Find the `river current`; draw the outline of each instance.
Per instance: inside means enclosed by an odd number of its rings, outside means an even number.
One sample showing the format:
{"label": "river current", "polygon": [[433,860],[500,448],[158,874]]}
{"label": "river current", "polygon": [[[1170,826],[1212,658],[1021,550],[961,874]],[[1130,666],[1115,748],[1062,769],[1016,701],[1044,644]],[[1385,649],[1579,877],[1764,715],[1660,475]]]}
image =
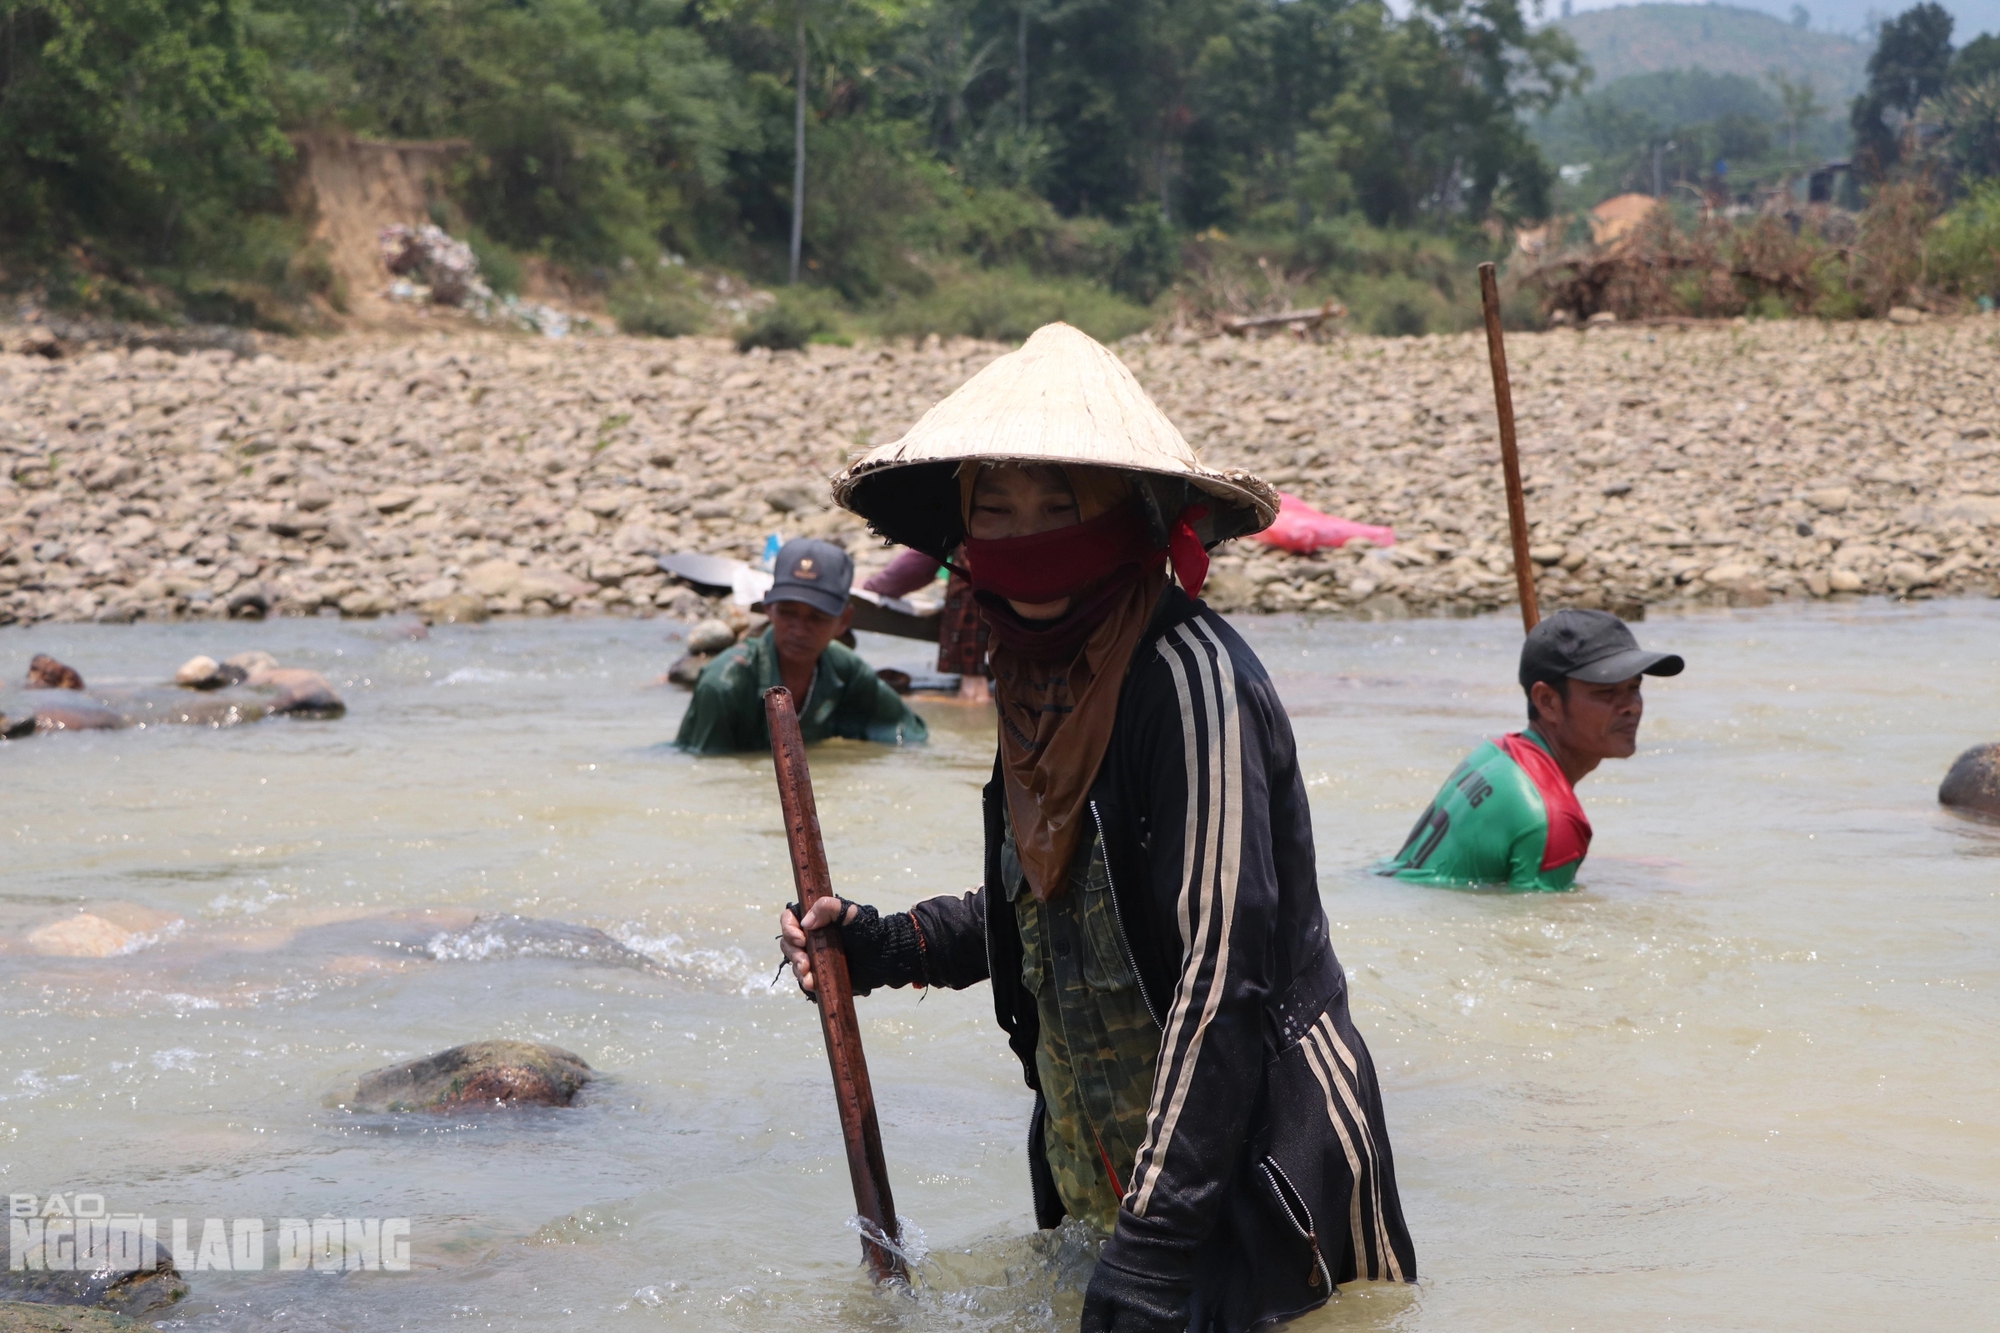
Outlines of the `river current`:
{"label": "river current", "polygon": [[[694,760],[667,748],[686,694],[648,685],[679,652],[666,623],[599,619],[440,627],[419,641],[389,622],[35,627],[0,631],[1,712],[33,652],[52,652],[98,686],[163,681],[184,658],[259,648],[328,674],[350,705],[344,720],[45,736],[0,749],[0,1167],[8,1193],[104,1195],[110,1210],[166,1218],[410,1218],[410,1272],[196,1271],[170,1326],[191,1329],[1073,1329],[1090,1260],[1079,1236],[1034,1234],[1023,1154],[1030,1100],[984,993],[878,993],[860,1004],[896,1201],[926,1250],[913,1291],[875,1292],[864,1278],[816,1013],[774,971],[774,908],[792,895],[768,756]],[[1640,753],[1580,786],[1597,838],[1575,893],[1533,897],[1414,888],[1365,873],[1400,840],[1443,776],[1479,738],[1519,727],[1518,622],[1505,617],[1370,624],[1243,618],[1294,719],[1314,810],[1321,886],[1360,1027],[1377,1061],[1421,1283],[1350,1286],[1298,1330],[1973,1328],[2000,1324],[2000,1125],[1993,1114],[2000,985],[2000,831],[1940,812],[1935,784],[1965,745],[2000,738],[2000,601],[1657,615],[1636,627],[1642,642],[1685,654],[1686,675],[1650,683]],[[835,887],[886,910],[978,877],[978,789],[992,764],[991,712],[922,701],[933,743],[901,752],[836,741],[810,754]],[[359,1072],[492,1036],[542,1041],[575,1051],[601,1073],[574,1108],[436,1118],[353,1115],[333,1103]],[[68,959],[32,953],[26,936],[81,906],[152,922],[122,956]],[[483,912],[605,930],[647,963],[566,956],[472,919]],[[915,645],[863,636],[877,665],[924,665]]]}

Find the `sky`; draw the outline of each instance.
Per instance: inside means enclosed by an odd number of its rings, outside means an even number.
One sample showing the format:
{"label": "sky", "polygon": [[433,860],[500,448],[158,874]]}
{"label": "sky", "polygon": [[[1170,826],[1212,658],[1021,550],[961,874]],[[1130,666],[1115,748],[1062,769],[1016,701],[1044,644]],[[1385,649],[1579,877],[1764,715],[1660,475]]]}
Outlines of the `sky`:
{"label": "sky", "polygon": [[[1894,16],[1916,0],[1801,0],[1811,17],[1809,26],[1816,30],[1853,35],[1861,34],[1873,18]],[[1940,0],[1955,19],[1954,44],[1960,44],[1983,32],[2000,32],[2000,0]],[[1764,11],[1785,19],[1791,17],[1792,0],[1731,0],[1739,7]],[[1576,12],[1615,7],[1616,0],[1571,0]],[[1544,17],[1553,18],[1559,11],[1561,0],[1545,0]]]}

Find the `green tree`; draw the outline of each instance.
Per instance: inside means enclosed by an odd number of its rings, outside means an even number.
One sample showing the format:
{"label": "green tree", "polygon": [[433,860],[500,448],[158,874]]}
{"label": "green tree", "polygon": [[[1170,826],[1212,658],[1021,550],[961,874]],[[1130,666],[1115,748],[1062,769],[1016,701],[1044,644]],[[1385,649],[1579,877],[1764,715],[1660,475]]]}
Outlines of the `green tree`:
{"label": "green tree", "polygon": [[244,10],[232,0],[0,0],[0,229],[14,246],[44,253],[84,240],[106,245],[144,261],[169,262],[227,231],[242,210],[270,200],[270,160],[288,151],[264,88],[265,61],[247,40]]}
{"label": "green tree", "polygon": [[789,282],[799,282],[805,234],[807,166],[807,124],[812,78],[812,46],[818,44],[824,63],[836,65],[860,55],[868,55],[905,16],[904,0],[723,0],[719,11],[738,20],[747,19],[790,35],[793,60],[793,134]]}
{"label": "green tree", "polygon": [[1001,58],[1003,39],[999,33],[981,38],[972,25],[972,4],[967,0],[931,0],[914,10],[896,61],[917,110],[927,128],[932,149],[943,156],[955,156],[967,136],[969,98],[976,85],[1004,69]]}
{"label": "green tree", "polygon": [[1878,179],[1887,174],[1900,158],[1898,137],[1888,118],[1895,114],[1899,122],[1914,114],[1920,105],[1941,91],[1951,64],[1953,16],[1934,0],[1925,0],[1882,25],[1867,67],[1869,86],[1851,104],[1850,123],[1855,137],[1857,166],[1863,174]]}
{"label": "green tree", "polygon": [[1954,84],[1967,84],[1981,82],[1990,77],[2000,75],[2000,34],[1988,33],[1977,37],[1958,50],[1951,63],[1948,81]]}
{"label": "green tree", "polygon": [[1353,184],[1355,201],[1371,223],[1399,225],[1462,216],[1479,220],[1495,209],[1515,218],[1545,215],[1554,174],[1526,134],[1522,114],[1547,110],[1580,86],[1587,75],[1573,44],[1558,26],[1532,31],[1515,0],[1462,4],[1455,0],[1419,0],[1407,18],[1393,21],[1373,3],[1356,6],[1358,19],[1373,11],[1383,21],[1355,23],[1353,33],[1363,43],[1346,86],[1313,113],[1316,129],[1301,137],[1300,156],[1333,168]]}
{"label": "green tree", "polygon": [[2000,73],[1972,82],[1956,82],[1918,109],[1917,120],[1938,128],[1944,135],[1943,149],[1956,173],[1963,178],[1976,179],[2000,176]]}
{"label": "green tree", "polygon": [[480,223],[506,244],[590,266],[613,265],[626,256],[651,259],[662,243],[688,249],[703,209],[717,207],[729,175],[730,155],[753,138],[732,71],[683,20],[680,0],[360,0],[338,5],[302,0],[268,0],[260,27],[276,67],[279,99],[293,123],[333,123],[362,133],[401,138],[467,137],[476,151],[460,194]]}
{"label": "green tree", "polygon": [[1790,79],[1781,71],[1774,68],[1767,73],[1767,77],[1778,90],[1782,104],[1784,121],[1788,130],[1787,162],[1796,162],[1798,135],[1801,126],[1824,112],[1825,108],[1819,104],[1810,76],[1796,80]]}

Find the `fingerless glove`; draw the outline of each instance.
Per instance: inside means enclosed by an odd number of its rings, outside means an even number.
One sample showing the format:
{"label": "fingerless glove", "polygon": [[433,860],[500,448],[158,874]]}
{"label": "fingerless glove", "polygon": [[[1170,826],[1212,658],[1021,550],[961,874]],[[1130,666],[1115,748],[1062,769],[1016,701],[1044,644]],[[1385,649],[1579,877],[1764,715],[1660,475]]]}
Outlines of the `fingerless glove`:
{"label": "fingerless glove", "polygon": [[[853,994],[865,997],[876,988],[926,984],[921,938],[909,912],[898,912],[883,917],[874,906],[853,904],[843,898],[841,915],[844,919],[848,907],[856,907],[854,918],[831,928],[838,932],[847,961]],[[795,902],[789,909],[795,918],[803,916],[803,909]]]}

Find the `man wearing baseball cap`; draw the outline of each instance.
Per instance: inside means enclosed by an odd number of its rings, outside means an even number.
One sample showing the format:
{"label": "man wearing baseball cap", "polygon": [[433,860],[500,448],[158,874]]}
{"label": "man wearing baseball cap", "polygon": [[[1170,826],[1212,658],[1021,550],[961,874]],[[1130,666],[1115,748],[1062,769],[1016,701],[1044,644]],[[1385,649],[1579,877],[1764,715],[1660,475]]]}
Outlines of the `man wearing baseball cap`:
{"label": "man wearing baseball cap", "polygon": [[1502,885],[1519,890],[1559,891],[1571,888],[1593,833],[1573,788],[1605,759],[1632,756],[1643,711],[1641,677],[1679,675],[1685,664],[1679,655],[1642,649],[1621,619],[1602,611],[1562,610],[1541,621],[1524,641],[1518,677],[1527,696],[1529,728],[1482,745],[1453,771],[1395,856],[1375,868],[1380,873],[1419,883],[1446,885]]}
{"label": "man wearing baseball cap", "polygon": [[793,695],[803,738],[809,743],[832,737],[896,744],[925,742],[927,726],[858,654],[836,640],[850,628],[853,614],[848,602],[853,573],[853,561],[843,549],[827,541],[798,537],[781,548],[774,563],[774,582],[762,604],[772,623],[764,633],[734,645],[702,670],[676,739],[677,747],[702,755],[769,749],[770,743],[762,696],[766,689],[783,684]]}

